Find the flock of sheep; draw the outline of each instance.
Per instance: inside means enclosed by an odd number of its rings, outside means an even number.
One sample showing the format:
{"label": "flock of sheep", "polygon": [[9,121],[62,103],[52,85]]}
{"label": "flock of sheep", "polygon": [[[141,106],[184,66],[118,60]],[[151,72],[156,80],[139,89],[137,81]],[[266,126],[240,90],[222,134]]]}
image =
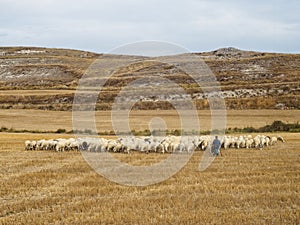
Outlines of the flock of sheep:
{"label": "flock of sheep", "polygon": [[[25,150],[51,150],[59,152],[62,151],[73,151],[77,150],[95,152],[119,152],[130,153],[131,151],[135,151],[147,153],[153,152],[160,153],[185,152],[190,152],[197,149],[204,151],[210,149],[211,143],[214,138],[215,137],[206,135],[206,136],[174,136],[158,137],[154,136],[132,137],[121,137],[115,140],[114,139],[96,138],[78,138],[76,139],[72,138],[66,139],[60,138],[56,139],[32,141],[25,141]],[[278,141],[285,142],[283,138],[279,136],[273,136],[273,137],[262,135],[253,136],[249,135],[239,136],[225,136],[220,139],[222,148],[226,149],[231,148],[254,148],[261,149],[265,146],[273,145]]]}

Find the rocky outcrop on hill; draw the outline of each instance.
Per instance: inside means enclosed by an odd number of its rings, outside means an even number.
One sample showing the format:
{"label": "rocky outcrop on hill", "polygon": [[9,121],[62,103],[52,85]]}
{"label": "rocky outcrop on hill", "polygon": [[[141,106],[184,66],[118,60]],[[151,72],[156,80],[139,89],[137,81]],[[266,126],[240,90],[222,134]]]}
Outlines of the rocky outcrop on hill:
{"label": "rocky outcrop on hill", "polygon": [[[56,110],[71,110],[73,99],[79,80],[91,64],[97,59],[109,62],[126,56],[106,55],[74,50],[19,47],[0,47],[0,108],[26,108]],[[265,53],[250,51],[244,51],[231,47],[229,48],[222,48],[211,52],[191,53],[207,64],[214,74],[222,89],[227,109],[300,109],[300,54],[289,54]],[[187,74],[174,66],[162,63],[149,61],[134,64],[119,68],[107,82],[103,91],[99,96],[96,108],[100,110],[110,109],[116,96],[127,85],[139,78],[144,78],[151,74],[156,74],[177,83],[184,88],[186,94],[173,96],[167,95],[159,99],[155,96],[147,97],[140,96],[140,101],[134,105],[134,109],[168,109],[173,107],[167,102],[175,98],[184,101],[191,97],[198,109],[208,109],[207,94],[203,92]]]}

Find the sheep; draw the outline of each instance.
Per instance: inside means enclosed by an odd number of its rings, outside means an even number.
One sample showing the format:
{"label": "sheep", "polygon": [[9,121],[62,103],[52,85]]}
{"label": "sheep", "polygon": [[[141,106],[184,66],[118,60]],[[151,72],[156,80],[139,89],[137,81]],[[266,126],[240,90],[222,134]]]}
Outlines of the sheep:
{"label": "sheep", "polygon": [[262,136],[258,135],[253,139],[254,141],[254,146],[255,148],[259,148],[260,145],[261,147],[261,137]]}
{"label": "sheep", "polygon": [[208,148],[209,144],[209,141],[207,140],[203,140],[198,144],[198,148],[203,151],[204,151]]}
{"label": "sheep", "polygon": [[277,143],[278,140],[284,143],[286,141],[280,136],[274,136],[270,138],[270,145],[275,145],[273,144]]}
{"label": "sheep", "polygon": [[270,145],[270,137],[266,136],[264,137],[265,139],[265,145],[268,146]]}
{"label": "sheep", "polygon": [[48,140],[45,140],[41,141],[39,146],[40,148],[40,150],[48,150],[50,143]]}
{"label": "sheep", "polygon": [[254,142],[253,138],[247,138],[246,141],[245,146],[247,149],[251,148]]}
{"label": "sheep", "polygon": [[36,149],[37,143],[36,141],[32,141],[31,144],[31,150],[36,150],[37,148]]}
{"label": "sheep", "polygon": [[26,151],[31,150],[36,150],[36,141],[32,141],[26,140],[25,143],[25,150],[28,150]]}
{"label": "sheep", "polygon": [[106,148],[107,151],[109,152],[113,151],[114,148],[117,143],[117,141],[115,140],[108,140]]}
{"label": "sheep", "polygon": [[169,152],[170,150],[170,144],[171,144],[169,140],[167,138],[165,139],[161,142],[162,150],[163,155],[165,152]]}
{"label": "sheep", "polygon": [[71,142],[69,146],[70,150],[79,150],[79,143],[76,139],[75,141]]}
{"label": "sheep", "polygon": [[236,140],[236,148],[239,149],[241,147],[245,146],[245,141],[243,136],[239,136]]}
{"label": "sheep", "polygon": [[77,142],[78,140],[79,150],[84,151],[86,151],[88,148],[88,143],[86,139],[79,138],[78,137]]}
{"label": "sheep", "polygon": [[58,141],[54,140],[51,140],[49,143],[49,150],[55,150],[56,148],[56,144],[57,146]]}
{"label": "sheep", "polygon": [[59,140],[56,145],[56,149],[54,149],[58,152],[61,151],[65,151],[67,148],[67,144],[66,140]]}
{"label": "sheep", "polygon": [[264,146],[269,146],[270,140],[270,138],[266,136],[262,135],[258,135],[253,139],[254,141],[254,146],[255,148],[259,148],[261,151]]}
{"label": "sheep", "polygon": [[283,137],[279,136],[277,136],[277,140],[282,141],[280,142],[285,143],[285,141]]}
{"label": "sheep", "polygon": [[25,150],[31,150],[31,141],[27,140],[25,142]]}
{"label": "sheep", "polygon": [[199,144],[198,138],[192,138],[189,140],[188,141],[185,146],[187,153],[189,153],[195,150],[195,148],[196,150]]}
{"label": "sheep", "polygon": [[[102,152],[129,153],[132,151],[136,151],[144,153],[148,153],[152,152],[159,153],[181,153],[185,152],[189,153],[197,149],[204,151],[209,148],[211,141],[211,136],[208,135],[204,136],[183,136],[181,137],[169,135],[164,137],[149,136],[135,137],[121,137],[116,140],[101,138],[72,138],[66,139],[62,138],[45,140],[45,139],[35,141],[25,140],[25,150],[52,150],[60,152],[65,151],[79,151]],[[271,137],[263,135],[256,135],[254,138],[250,135],[238,136],[225,136],[220,139],[223,149],[234,148],[257,148],[261,149],[265,146],[274,145],[278,140],[285,142],[283,138],[279,136],[275,137]]]}
{"label": "sheep", "polygon": [[122,150],[124,153],[128,153],[129,154],[131,150],[137,150],[138,146],[138,142],[137,144],[135,138],[131,137],[122,137],[118,139],[118,141],[121,145],[122,146]]}
{"label": "sheep", "polygon": [[41,139],[43,140],[38,140],[36,143],[36,150],[42,150],[41,146],[42,144],[45,140],[46,139]]}
{"label": "sheep", "polygon": [[97,148],[98,147],[96,142],[91,142],[89,145],[87,150],[90,152],[96,152]]}

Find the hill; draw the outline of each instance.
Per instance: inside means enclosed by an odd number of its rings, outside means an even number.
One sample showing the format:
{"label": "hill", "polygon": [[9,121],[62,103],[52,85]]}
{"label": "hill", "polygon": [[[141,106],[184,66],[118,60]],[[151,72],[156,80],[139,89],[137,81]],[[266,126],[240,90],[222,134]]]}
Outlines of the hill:
{"label": "hill", "polygon": [[[73,99],[79,80],[90,65],[97,59],[109,62],[123,57],[125,59],[131,56],[106,55],[76,50],[22,47],[0,47],[0,109],[33,109],[56,110],[71,110]],[[191,53],[203,60],[211,69],[220,83],[226,103],[227,109],[300,109],[300,54],[286,54],[244,51],[233,48],[223,48],[211,52]],[[120,69],[106,83],[103,93],[99,96],[96,109],[101,110],[106,110],[110,109],[114,99],[122,88],[136,79],[145,77],[149,74],[159,74],[177,83],[191,95],[198,109],[206,109],[210,106],[201,91],[188,75],[173,66],[157,62],[146,62],[127,66]],[[171,105],[164,101],[156,101],[156,99],[143,99],[134,105],[134,109],[170,109]]]}

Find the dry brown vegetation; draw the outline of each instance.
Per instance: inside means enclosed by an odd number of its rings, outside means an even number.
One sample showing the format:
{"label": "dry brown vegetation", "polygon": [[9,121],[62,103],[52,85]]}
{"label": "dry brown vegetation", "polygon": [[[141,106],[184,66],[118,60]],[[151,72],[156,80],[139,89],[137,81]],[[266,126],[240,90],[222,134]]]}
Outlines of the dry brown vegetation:
{"label": "dry brown vegetation", "polygon": [[[18,130],[25,129],[35,131],[55,131],[59,129],[66,129],[66,131],[72,130],[72,113],[65,111],[54,111],[32,110],[0,110],[0,127],[12,128]],[[299,110],[227,110],[227,128],[236,128],[234,127],[242,128],[251,126],[257,128],[270,124],[277,120],[289,123],[294,123],[299,122]],[[180,121],[177,112],[170,110],[148,111],[141,111],[131,111],[130,116],[130,128],[137,131],[142,130],[149,129],[149,123],[153,117],[159,117],[165,120],[168,130],[180,129]],[[98,131],[100,132],[113,130],[111,122],[111,112],[107,111],[96,111],[96,122]],[[198,111],[201,132],[211,129],[211,112],[207,110]],[[83,120],[83,125],[84,127],[85,120]]]}
{"label": "dry brown vegetation", "polygon": [[[20,48],[0,48],[0,63],[1,67],[0,76],[0,109],[32,109],[55,110],[71,110],[75,90],[78,85],[78,81],[92,62],[97,59],[104,63],[113,60],[119,60],[120,56],[110,55],[105,57],[100,54],[72,50],[60,49]],[[233,49],[223,49],[212,52],[204,53],[194,53],[206,62],[216,76],[225,95],[226,107],[230,109],[299,109],[300,79],[300,54],[281,54],[250,52]],[[185,91],[190,94],[202,93],[189,76],[173,66],[160,63],[142,62],[121,68],[106,82],[106,86],[99,96],[96,108],[100,110],[107,110],[111,108],[114,99],[122,88],[135,79],[146,77],[150,74],[156,74],[173,81],[184,87]],[[135,109],[170,109],[171,105],[166,102],[143,102],[135,105]],[[208,109],[209,105],[206,99],[195,98],[194,102],[198,109]],[[21,54],[22,50],[41,51],[36,53]],[[11,90],[24,90],[14,92]],[[121,56],[125,58],[130,56]]]}
{"label": "dry brown vegetation", "polygon": [[[61,153],[42,151],[24,151],[24,141],[36,139],[66,137],[71,135],[39,134],[16,134],[0,133],[0,167],[1,171],[0,180],[0,224],[186,224],[298,224],[300,219],[299,211],[300,207],[299,195],[300,181],[299,174],[300,170],[299,133],[291,134],[285,133],[281,134],[288,142],[284,144],[279,143],[262,151],[244,149],[223,151],[223,156],[215,159],[211,166],[203,172],[199,172],[198,168],[202,152],[196,152],[188,164],[176,175],[161,183],[145,187],[127,187],[110,182],[92,170],[84,160],[79,152],[65,152]],[[33,130],[54,130],[60,128],[71,129],[71,112],[24,110],[1,110],[0,115],[2,126]],[[254,126],[259,127],[272,122],[277,119],[289,122],[297,122],[300,113],[296,110],[251,110],[239,111],[228,111],[228,121],[227,126],[232,127]],[[132,111],[131,126],[138,130],[147,128],[147,124],[153,116],[159,116],[165,119],[167,124],[173,128],[178,128],[178,119],[175,111]],[[112,154],[118,159],[133,165],[150,165],[163,159],[169,155],[155,154],[133,154]],[[96,112],[99,118],[98,125],[101,129],[111,129],[110,123],[111,119],[108,112]],[[200,120],[204,129],[210,125],[210,111],[199,111]]]}
{"label": "dry brown vegetation", "polygon": [[[6,133],[2,131],[0,138],[0,224],[190,224],[300,224],[300,201],[299,197],[300,183],[300,133],[280,133],[288,142],[265,148],[261,151],[253,149],[232,149],[223,151],[223,156],[216,158],[207,170],[199,172],[198,168],[203,152],[195,152],[188,164],[178,173],[162,183],[144,187],[127,187],[110,182],[91,169],[79,152],[24,151],[24,140],[65,138],[73,135],[50,134]],[[72,130],[72,113],[68,110],[72,109],[73,96],[79,79],[91,63],[97,58],[102,56],[94,53],[62,49],[28,48],[19,47],[7,48],[0,47],[0,108],[5,109],[0,111],[0,126],[20,130],[25,129],[33,131],[55,131],[59,129]],[[300,55],[262,53],[241,51],[234,49],[221,49],[210,53],[197,53],[212,69],[227,96],[225,99],[227,108],[232,109],[227,111],[227,128],[252,126],[256,128],[264,126],[278,120],[289,123],[299,122]],[[199,88],[194,85],[186,75],[170,66],[160,64],[138,63],[120,69],[107,84],[105,91],[98,97],[97,109],[110,109],[114,98],[123,86],[135,79],[154,73],[163,73],[167,78],[177,82],[190,94],[199,93]],[[165,120],[168,129],[180,129],[180,123],[177,113],[171,110],[148,110],[158,108],[163,109],[171,109],[165,102],[160,102],[155,105],[138,103],[134,107],[148,111],[131,111],[130,116],[130,126],[134,131],[149,129],[148,124],[153,117],[160,117]],[[112,154],[115,158],[136,166],[153,164],[167,157],[167,154]],[[112,131],[111,116],[109,111],[96,111],[98,131]],[[199,115],[201,130],[209,130],[211,121],[210,110],[200,110]],[[206,109],[209,105],[206,99],[194,100],[199,109]],[[266,110],[280,108],[290,110]],[[23,53],[29,49],[32,53]]]}
{"label": "dry brown vegetation", "polygon": [[[144,187],[130,187],[118,185],[107,180],[93,171],[83,159],[79,152],[66,152],[60,153],[41,151],[33,151],[25,152],[22,145],[26,139],[34,139],[49,138],[48,134],[9,134],[1,133],[0,138],[0,167],[1,171],[0,180],[0,224],[300,224],[300,201],[299,197],[300,183],[300,155],[299,150],[300,138],[299,134],[281,134],[287,140],[286,144],[281,143],[263,150],[231,150],[223,151],[223,157],[216,158],[208,169],[203,172],[197,171],[202,152],[196,152],[186,166],[176,175],[161,183]],[[134,160],[135,166],[156,161],[166,156],[154,154],[147,155],[134,153],[129,156],[125,154],[113,154],[119,159],[129,162]],[[53,138],[65,136],[51,134]]]}

